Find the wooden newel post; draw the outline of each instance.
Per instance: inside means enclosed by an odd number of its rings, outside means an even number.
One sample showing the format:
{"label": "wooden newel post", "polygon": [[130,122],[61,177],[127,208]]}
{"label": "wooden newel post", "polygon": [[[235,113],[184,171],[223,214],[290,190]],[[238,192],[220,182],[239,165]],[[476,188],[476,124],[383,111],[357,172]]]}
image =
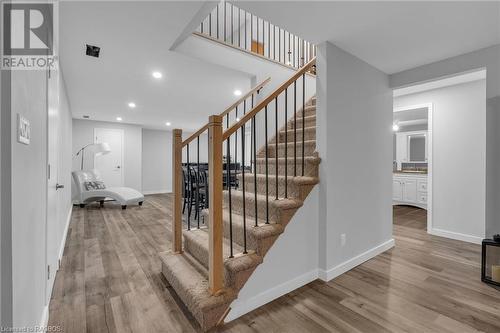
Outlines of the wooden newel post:
{"label": "wooden newel post", "polygon": [[222,117],[217,115],[209,116],[209,196],[210,200],[209,209],[209,219],[210,223],[209,232],[209,291],[214,295],[220,293],[223,289],[223,232],[222,209],[223,205],[222,200],[223,183],[222,182],[223,173],[222,160],[222,136],[223,132],[222,125]]}
{"label": "wooden newel post", "polygon": [[182,129],[173,129],[172,146],[172,171],[173,193],[172,204],[173,210],[172,219],[173,217],[172,226],[172,249],[174,253],[182,253],[182,187],[183,183],[182,176]]}

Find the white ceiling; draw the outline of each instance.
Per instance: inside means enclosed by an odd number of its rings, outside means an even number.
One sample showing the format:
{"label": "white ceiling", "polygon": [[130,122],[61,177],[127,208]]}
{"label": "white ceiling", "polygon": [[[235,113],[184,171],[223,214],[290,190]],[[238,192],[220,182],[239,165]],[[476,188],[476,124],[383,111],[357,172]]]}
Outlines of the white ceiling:
{"label": "white ceiling", "polygon": [[238,1],[237,6],[247,10],[314,43],[329,41],[388,74],[391,74],[500,43],[500,2],[496,1],[485,2],[473,1],[443,1],[439,2],[421,1],[388,1],[384,2],[368,1],[320,1]]}
{"label": "white ceiling", "polygon": [[[220,113],[237,98],[232,94],[235,89],[246,90],[250,89],[250,78],[247,74],[185,56],[167,50],[202,6],[202,1],[166,2],[60,2],[60,55],[62,67],[74,118],[80,118],[88,114],[93,120],[116,121],[116,117],[122,117],[124,123],[140,124],[149,128],[166,129],[165,122],[172,122],[172,128],[181,128],[194,131],[208,120],[208,115]],[[85,55],[85,43],[101,46],[101,57],[94,58]],[[152,79],[151,73],[157,70],[163,72],[163,80]],[[127,107],[128,102],[134,102],[137,106],[134,110]]]}

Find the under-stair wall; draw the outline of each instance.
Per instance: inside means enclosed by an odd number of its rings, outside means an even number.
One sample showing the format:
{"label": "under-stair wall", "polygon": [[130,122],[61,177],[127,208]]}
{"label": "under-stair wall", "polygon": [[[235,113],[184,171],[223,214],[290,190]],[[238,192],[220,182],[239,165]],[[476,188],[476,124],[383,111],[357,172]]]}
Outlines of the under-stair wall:
{"label": "under-stair wall", "polygon": [[225,322],[229,322],[306,284],[317,279],[318,275],[318,216],[319,194],[317,186],[308,196],[300,208],[286,227],[286,232],[282,234],[267,253],[262,264],[257,268],[240,292],[238,297],[231,305],[231,310],[226,318]]}

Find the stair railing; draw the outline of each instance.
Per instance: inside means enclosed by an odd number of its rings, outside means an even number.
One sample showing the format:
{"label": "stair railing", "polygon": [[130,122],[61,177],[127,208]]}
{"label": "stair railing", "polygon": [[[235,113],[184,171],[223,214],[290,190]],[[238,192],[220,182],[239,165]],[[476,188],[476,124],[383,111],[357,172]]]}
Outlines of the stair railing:
{"label": "stair railing", "polygon": [[313,58],[316,56],[316,46],[308,41],[297,36],[234,5],[223,0],[219,2],[209,15],[202,21],[195,34],[253,54],[284,65],[298,69],[304,66]]}
{"label": "stair railing", "polygon": [[[183,141],[181,129],[174,129],[172,135],[172,178],[173,184],[172,219],[172,249],[174,253],[182,253],[182,232],[183,228],[190,230],[193,226],[200,229],[200,223],[204,223],[201,217],[201,208],[208,208],[209,198],[211,198],[210,185],[211,181],[207,181],[207,179],[216,179],[219,173],[221,178],[223,170],[213,176],[206,175],[207,167],[210,174],[214,171],[210,158],[204,163],[200,161],[200,144],[204,136],[208,130],[209,135],[217,132],[217,127],[211,117],[209,122]],[[260,92],[262,88],[268,84],[271,78],[267,78],[250,90],[214,119],[226,119],[226,128],[239,120],[239,116],[246,112],[248,106],[253,107],[256,97]],[[194,152],[189,150],[195,140],[196,149],[194,158],[190,155]],[[221,156],[216,149],[208,149],[209,154],[215,154]],[[195,214],[193,222],[191,216],[193,205]],[[220,121],[221,131],[225,128]],[[183,219],[186,208],[187,208],[187,216]],[[199,200],[203,196],[204,201]],[[196,168],[196,172],[192,171]],[[222,192],[222,190],[214,192]],[[209,188],[207,191],[207,184]]]}
{"label": "stair railing", "polygon": [[[243,249],[242,254],[247,254],[247,213],[251,213],[255,227],[271,223],[268,201],[288,199],[288,177],[305,176],[305,126],[306,98],[312,97],[315,92],[306,92],[307,72],[315,72],[316,59],[315,57],[272,93],[241,116],[239,120],[223,131],[223,118],[219,116],[210,116],[209,129],[209,161],[210,165],[209,188],[210,197],[209,258],[209,291],[213,294],[219,294],[223,289],[224,270],[223,244],[224,234],[229,235],[229,258],[235,257],[233,245],[233,224],[232,189],[242,190],[242,197],[240,211],[242,217]],[[274,168],[270,170],[268,111],[274,111],[274,150]],[[257,172],[265,174],[265,211],[258,207],[257,182]],[[288,158],[289,112],[293,112],[293,126],[290,130],[293,138],[293,157]],[[253,173],[253,198],[246,194],[247,176]],[[228,166],[233,161],[242,167],[236,168],[227,167],[222,180],[223,155]],[[280,159],[284,170],[284,184],[279,189]],[[284,122],[286,128],[283,141],[278,129],[279,122]],[[279,142],[284,141],[284,158],[279,158]],[[257,148],[259,144],[257,138],[265,145],[263,150],[259,151],[259,156],[265,156],[258,158]],[[301,107],[301,130],[297,125],[298,114]],[[253,201],[253,207],[246,207],[246,197]],[[228,230],[224,231],[224,218],[228,218]],[[223,205],[227,208],[228,216],[223,217]],[[275,175],[275,180],[272,184],[269,178],[270,173]],[[247,140],[249,136],[250,142],[250,152],[247,151]],[[274,186],[274,196],[270,195],[270,186]],[[240,133],[240,139],[238,143],[238,133]]]}

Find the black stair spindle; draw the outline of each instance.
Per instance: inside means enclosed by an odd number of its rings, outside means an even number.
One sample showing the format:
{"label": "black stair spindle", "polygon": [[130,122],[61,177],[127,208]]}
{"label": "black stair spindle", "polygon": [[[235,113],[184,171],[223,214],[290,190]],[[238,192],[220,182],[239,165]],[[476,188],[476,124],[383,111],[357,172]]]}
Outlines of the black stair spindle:
{"label": "black stair spindle", "polygon": [[233,5],[231,2],[230,6],[231,14],[230,12],[231,26],[231,45],[234,45],[234,22],[233,15],[234,11],[233,9]]}
{"label": "black stair spindle", "polygon": [[302,104],[302,155],[302,176],[304,176],[305,172],[305,92],[306,94],[305,85],[306,85],[305,78],[305,72],[302,76],[303,83]]}
{"label": "black stair spindle", "polygon": [[232,218],[232,204],[231,181],[231,164],[230,139],[230,135],[227,139],[227,147],[226,170],[226,183],[228,191],[228,195],[229,215],[229,226],[230,246],[230,258],[233,258],[233,241]]}
{"label": "black stair spindle", "polygon": [[256,144],[256,128],[255,115],[252,119],[252,129],[253,149],[254,171],[254,200],[255,210],[254,214],[255,222],[255,227],[259,226],[258,225],[258,215],[257,194],[257,165]]}
{"label": "black stair spindle", "polygon": [[241,126],[241,152],[242,158],[241,156],[242,168],[242,186],[243,198],[242,202],[243,214],[243,233],[244,249],[243,253],[247,255],[247,246],[246,223],[246,207],[245,184],[245,131],[245,125]]}
{"label": "black stair spindle", "polygon": [[216,9],[216,36],[218,40],[219,38],[219,4],[218,2]]}
{"label": "black stair spindle", "polygon": [[276,60],[276,26],[273,25],[273,60]]}
{"label": "black stair spindle", "polygon": [[188,194],[189,198],[188,203],[188,219],[187,217],[188,230],[191,230],[190,221],[192,205],[192,184],[191,180],[190,163],[190,157],[189,142],[186,147],[187,151],[187,169],[186,174],[187,180]]}
{"label": "black stair spindle", "polygon": [[200,143],[200,138],[198,135],[197,140],[197,171],[195,175],[196,175],[196,186],[197,192],[196,203],[196,207],[197,227],[199,230],[200,226],[200,210],[199,212],[200,204],[199,200],[200,196],[200,185],[199,181],[200,173],[200,163],[199,159],[200,157],[200,151],[199,147]]}
{"label": "black stair spindle", "polygon": [[223,21],[224,27],[223,25],[224,42],[226,42],[226,24],[227,26],[226,21],[227,18],[226,13],[226,5],[227,5],[225,1],[223,1],[224,6],[223,11]]}
{"label": "black stair spindle", "polygon": [[271,51],[270,44],[271,46],[270,41],[270,23],[268,20],[267,24],[268,30],[268,58],[271,58],[271,56],[270,49]]}
{"label": "black stair spindle", "polygon": [[[235,165],[236,167],[238,160],[238,153],[237,155],[238,149],[238,131],[235,131],[234,136],[235,134],[235,143],[234,147],[235,149],[234,153]],[[237,123],[238,115],[238,106],[236,106],[236,110],[235,119]],[[235,180],[235,184],[236,186],[236,182]]]}
{"label": "black stair spindle", "polygon": [[241,13],[239,8],[237,8],[238,10],[238,47],[241,47]]}
{"label": "black stair spindle", "polygon": [[275,100],[275,139],[276,137],[275,144],[275,192],[276,190],[275,196],[275,200],[278,200],[279,183],[278,182],[278,166],[279,168],[278,159],[279,140],[278,123],[278,97],[276,97]]}
{"label": "black stair spindle", "polygon": [[212,12],[210,12],[209,17],[209,36],[213,37],[212,36]]}
{"label": "black stair spindle", "polygon": [[287,193],[288,187],[287,181],[288,171],[288,120],[288,115],[287,117],[288,111],[288,88],[289,87],[285,88],[285,138],[284,143],[285,141],[285,151],[284,156],[285,154],[285,160],[284,164],[285,168],[285,193],[284,197],[288,199],[288,191]]}
{"label": "black stair spindle", "polygon": [[281,62],[281,28],[278,28],[278,62]]}
{"label": "black stair spindle", "polygon": [[265,179],[266,201],[266,224],[269,224],[269,182],[268,175],[269,177],[268,164],[268,112],[268,108],[266,104],[265,109],[265,139],[264,137],[265,143]]}
{"label": "black stair spindle", "polygon": [[297,123],[296,125],[297,120],[297,116],[296,99],[296,81],[294,81],[294,177],[298,176],[297,175],[297,128]]}
{"label": "black stair spindle", "polygon": [[204,31],[203,26],[204,28],[204,21],[202,21],[200,25],[200,32],[203,33]]}
{"label": "black stair spindle", "polygon": [[244,33],[245,47],[244,47],[246,51],[247,49],[247,14],[245,10],[244,13],[244,26],[245,24]]}

